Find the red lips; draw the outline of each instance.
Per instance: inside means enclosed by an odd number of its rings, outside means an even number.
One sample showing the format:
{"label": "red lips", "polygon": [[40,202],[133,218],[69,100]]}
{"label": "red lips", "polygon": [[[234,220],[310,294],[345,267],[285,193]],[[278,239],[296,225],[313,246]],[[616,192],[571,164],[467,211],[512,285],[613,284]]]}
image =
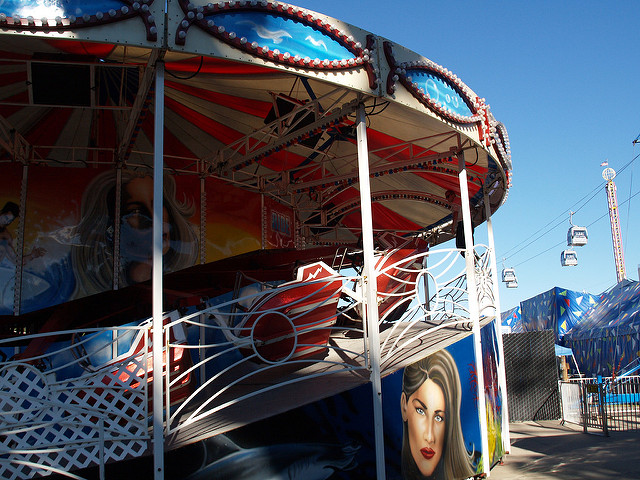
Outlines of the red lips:
{"label": "red lips", "polygon": [[423,457],[428,460],[432,458],[435,454],[435,452],[433,449],[426,447],[424,449],[423,447],[420,451]]}

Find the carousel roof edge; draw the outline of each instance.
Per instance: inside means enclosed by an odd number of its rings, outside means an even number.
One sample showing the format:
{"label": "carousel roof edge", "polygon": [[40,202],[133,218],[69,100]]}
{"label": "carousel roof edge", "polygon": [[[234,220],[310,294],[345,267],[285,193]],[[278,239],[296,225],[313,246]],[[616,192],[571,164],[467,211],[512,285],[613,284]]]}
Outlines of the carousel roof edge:
{"label": "carousel roof edge", "polygon": [[287,3],[268,0],[246,0],[210,2],[179,0],[168,0],[166,12],[163,3],[156,0],[138,0],[127,3],[115,0],[99,0],[73,5],[74,11],[58,6],[45,6],[41,2],[19,1],[0,5],[0,35],[109,44],[140,47],[139,60],[144,61],[145,50],[150,56],[153,50],[173,52],[177,55],[210,57],[260,66],[291,75],[312,78],[404,106],[438,120],[470,141],[475,148],[480,147],[495,162],[494,171],[502,177],[502,192],[500,205],[505,202],[511,183],[511,153],[507,131],[503,124],[496,120],[484,98],[480,97],[457,76],[446,68],[398,44],[332,17]]}
{"label": "carousel roof edge", "polygon": [[0,4],[0,36],[8,35],[55,40],[85,41],[123,45],[135,45],[151,48],[161,48],[166,42],[164,36],[166,17],[163,2],[156,0],[136,0],[129,2],[114,0],[91,0],[80,3],[74,2],[41,2],[30,0],[19,0]]}
{"label": "carousel roof edge", "polygon": [[[332,17],[287,3],[267,0],[247,0],[207,3],[178,0],[169,2],[168,18],[174,20],[167,28],[168,51],[222,58],[262,66],[298,76],[313,78],[396,103],[432,117],[446,124],[470,140],[474,146],[484,149],[494,161],[503,178],[505,189],[504,202],[511,180],[512,165],[509,139],[505,126],[495,119],[486,100],[478,95],[456,75],[448,69],[419,54],[382,37]],[[303,38],[307,45],[288,46],[286,41]]]}
{"label": "carousel roof edge", "polygon": [[[455,127],[477,125],[477,132],[462,132],[489,150],[494,145],[494,154],[505,171],[512,170],[509,143],[505,127],[494,119],[484,99],[480,97],[448,69],[412,51],[362,29],[323,14],[287,3],[268,0],[245,0],[210,2],[179,0],[168,0],[166,12],[163,3],[156,0],[138,0],[131,2],[112,0],[93,0],[70,8],[30,1],[6,2],[0,6],[0,34],[130,45],[222,58],[260,65],[336,83],[416,108],[421,107]],[[304,34],[304,44],[296,50],[286,46],[287,40],[299,37]],[[440,90],[442,98],[437,98],[430,89]]]}

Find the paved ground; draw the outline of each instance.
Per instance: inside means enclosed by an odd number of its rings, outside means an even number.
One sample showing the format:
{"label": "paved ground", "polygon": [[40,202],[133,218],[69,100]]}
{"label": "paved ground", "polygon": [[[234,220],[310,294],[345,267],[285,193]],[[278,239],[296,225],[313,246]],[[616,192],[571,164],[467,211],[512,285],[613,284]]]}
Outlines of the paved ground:
{"label": "paved ground", "polygon": [[491,471],[490,480],[515,480],[578,479],[582,480],[609,479],[621,480],[640,479],[640,431],[620,432],[611,432],[609,437],[596,434],[584,434],[580,426],[568,424],[561,425],[559,421],[544,421],[540,422],[515,422],[510,425],[511,443],[510,454],[505,456],[502,464],[496,465]]}

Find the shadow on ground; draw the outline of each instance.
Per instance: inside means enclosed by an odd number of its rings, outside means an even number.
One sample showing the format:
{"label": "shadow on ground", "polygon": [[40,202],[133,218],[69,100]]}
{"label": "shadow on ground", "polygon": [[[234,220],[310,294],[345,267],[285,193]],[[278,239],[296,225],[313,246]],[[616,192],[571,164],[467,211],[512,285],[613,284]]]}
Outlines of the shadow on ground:
{"label": "shadow on ground", "polygon": [[495,466],[491,472],[491,479],[526,479],[531,480],[552,479],[640,479],[640,431],[620,432],[611,432],[609,438],[597,433],[585,434],[579,426],[561,425],[559,421],[546,421],[542,422],[524,422],[512,423],[510,427],[511,439],[511,452],[503,458],[503,463]]}

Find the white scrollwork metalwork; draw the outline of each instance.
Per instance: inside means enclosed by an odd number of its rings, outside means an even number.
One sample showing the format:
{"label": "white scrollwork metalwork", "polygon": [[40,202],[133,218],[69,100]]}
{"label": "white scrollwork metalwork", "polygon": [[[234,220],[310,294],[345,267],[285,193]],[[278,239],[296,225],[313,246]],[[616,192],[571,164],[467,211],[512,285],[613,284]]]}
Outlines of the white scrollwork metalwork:
{"label": "white scrollwork metalwork", "polygon": [[[166,314],[163,355],[167,446],[172,448],[234,428],[240,425],[370,381],[369,323],[364,306],[363,280],[356,262],[337,264],[338,271],[320,262],[299,267],[296,280],[285,282],[261,282],[239,275],[236,289],[218,297],[203,299],[199,305]],[[149,384],[154,376],[149,319],[122,326],[21,337],[20,348],[14,340],[0,340],[0,349],[9,360],[0,363],[0,474],[4,478],[23,478],[47,472],[68,471],[146,453],[149,446]],[[429,345],[456,332],[462,336],[471,332],[465,258],[458,249],[428,251],[402,248],[382,251],[375,257],[382,374],[388,374],[424,354]],[[474,263],[481,317],[495,314],[489,249],[481,246],[475,248]],[[31,341],[44,342],[48,347],[25,359]],[[258,408],[269,403],[270,409]]]}

